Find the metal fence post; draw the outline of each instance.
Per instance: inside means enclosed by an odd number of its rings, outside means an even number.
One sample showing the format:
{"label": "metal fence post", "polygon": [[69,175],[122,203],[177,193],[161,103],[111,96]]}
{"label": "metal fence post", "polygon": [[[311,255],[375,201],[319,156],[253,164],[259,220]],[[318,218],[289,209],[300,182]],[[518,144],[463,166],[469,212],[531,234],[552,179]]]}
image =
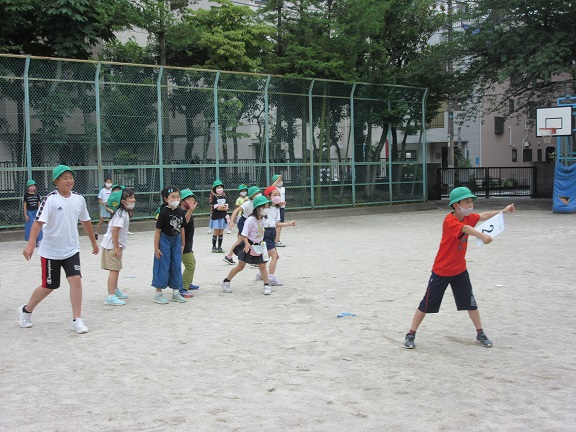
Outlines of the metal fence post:
{"label": "metal fence post", "polygon": [[269,94],[268,94],[271,75],[268,75],[266,80],[264,92],[264,138],[266,158],[266,184],[271,186],[272,182],[270,180],[270,158],[269,135]]}
{"label": "metal fence post", "polygon": [[214,127],[215,129],[214,134],[215,144],[214,148],[215,148],[216,175],[216,179],[220,179],[220,165],[219,142],[219,132],[218,99],[218,87],[220,75],[219,69],[216,73],[213,89],[214,116]]}
{"label": "metal fence post", "polygon": [[163,140],[162,107],[161,82],[163,75],[163,66],[160,66],[157,81],[157,115],[158,127],[157,138],[158,146],[159,167],[160,173],[159,177],[160,181],[160,188],[163,189],[164,185],[164,175],[163,168],[164,170],[163,153]]}
{"label": "metal fence post", "polygon": [[25,133],[25,142],[27,162],[27,169],[28,179],[32,179],[32,170],[31,141],[31,136],[30,105],[29,82],[29,69],[31,60],[30,55],[26,56],[24,74],[24,99]]}
{"label": "metal fence post", "polygon": [[[393,166],[392,161],[391,138],[392,138],[391,131],[392,127],[391,123],[388,123],[387,141],[388,157],[388,173],[389,195],[389,203],[392,204],[393,202]],[[391,104],[388,98],[388,112],[392,111],[391,110]]]}
{"label": "metal fence post", "polygon": [[100,93],[100,80],[101,62],[97,62],[96,69],[94,84],[95,94],[95,107],[96,111],[95,114],[96,124],[97,164],[97,174],[98,184],[103,184],[104,180],[103,176],[102,157],[101,125],[101,116]]}
{"label": "metal fence post", "polygon": [[422,116],[422,129],[423,133],[422,135],[423,139],[422,146],[422,164],[423,164],[422,168],[423,172],[422,176],[423,182],[423,200],[426,201],[428,200],[427,174],[427,128],[425,127],[426,123],[426,114],[425,110],[426,102],[428,95],[428,88],[426,88],[423,95],[421,108]]}
{"label": "metal fence post", "polygon": [[[352,206],[356,205],[355,180],[355,145],[354,136],[355,131],[354,126],[355,117],[354,112],[354,96],[357,84],[358,83],[354,82],[350,94],[350,135],[352,142],[351,162],[352,188]],[[344,183],[344,178],[340,180]]]}
{"label": "metal fence post", "polygon": [[311,208],[313,209],[315,204],[314,187],[314,164],[313,131],[313,118],[312,113],[313,105],[312,101],[313,101],[312,91],[315,83],[315,79],[312,79],[309,87],[308,96],[309,111],[308,115],[309,127],[308,142],[310,154],[310,188]]}
{"label": "metal fence post", "polygon": [[487,167],[484,168],[485,172],[484,174],[485,180],[485,198],[488,199],[490,194],[490,181],[489,168]]}

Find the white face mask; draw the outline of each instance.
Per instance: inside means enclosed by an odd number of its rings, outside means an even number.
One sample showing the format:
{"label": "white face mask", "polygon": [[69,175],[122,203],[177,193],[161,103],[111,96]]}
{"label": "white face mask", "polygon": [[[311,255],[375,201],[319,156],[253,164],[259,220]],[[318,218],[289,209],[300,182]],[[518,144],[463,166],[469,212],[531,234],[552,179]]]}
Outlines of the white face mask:
{"label": "white face mask", "polygon": [[279,196],[275,196],[271,198],[272,203],[276,205],[280,203],[281,197]]}
{"label": "white face mask", "polygon": [[247,195],[247,192],[240,192],[240,196],[244,197],[245,196]]}
{"label": "white face mask", "polygon": [[217,193],[215,194],[222,194],[223,190],[224,192],[223,188],[216,188],[215,192]]}
{"label": "white face mask", "polygon": [[265,208],[261,210],[261,215],[262,217],[266,217],[268,215],[269,211],[269,209],[267,208]]}
{"label": "white face mask", "polygon": [[105,187],[107,188],[111,188],[113,184],[111,183],[105,183]]}
{"label": "white face mask", "polygon": [[176,208],[180,205],[180,200],[174,200],[176,201],[171,201],[168,203],[169,207]]}
{"label": "white face mask", "polygon": [[467,208],[468,209],[463,208],[460,206],[458,206],[460,214],[465,217],[471,215],[473,211],[473,207]]}
{"label": "white face mask", "polygon": [[135,203],[125,203],[124,206],[126,209],[130,210],[134,209],[135,205]]}

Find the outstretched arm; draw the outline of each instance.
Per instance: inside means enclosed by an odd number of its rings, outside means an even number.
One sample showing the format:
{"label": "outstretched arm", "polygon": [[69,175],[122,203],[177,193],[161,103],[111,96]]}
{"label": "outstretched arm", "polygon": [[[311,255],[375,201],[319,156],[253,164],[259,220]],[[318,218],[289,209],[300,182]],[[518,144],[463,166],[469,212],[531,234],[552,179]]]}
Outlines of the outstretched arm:
{"label": "outstretched arm", "polygon": [[511,213],[515,211],[515,209],[514,204],[511,204],[501,210],[489,212],[484,212],[479,214],[480,218],[479,221],[481,222],[487,220],[501,212],[504,213]]}

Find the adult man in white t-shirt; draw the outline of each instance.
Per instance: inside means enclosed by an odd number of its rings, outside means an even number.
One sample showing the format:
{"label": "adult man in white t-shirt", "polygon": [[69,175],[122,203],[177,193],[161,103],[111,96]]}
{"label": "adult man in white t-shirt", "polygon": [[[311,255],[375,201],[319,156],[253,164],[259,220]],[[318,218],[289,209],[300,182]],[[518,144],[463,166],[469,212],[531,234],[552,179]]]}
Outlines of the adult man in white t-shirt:
{"label": "adult man in white t-shirt", "polygon": [[44,237],[39,250],[42,268],[42,284],[36,288],[27,304],[19,308],[20,326],[25,328],[32,327],[31,314],[35,307],[54,290],[59,288],[61,268],[64,268],[70,287],[70,297],[72,309],[72,330],[80,334],[89,332],[81,317],[82,289],[79,250],[79,237],[77,224],[79,220],[90,239],[92,244],[92,253],[96,255],[99,251],[91,223],[84,197],[72,191],[74,184],[75,171],[64,165],[60,165],[53,169],[53,182],[57,189],[46,196],[40,206],[30,234],[28,245],[23,252],[24,257],[29,261],[32,257],[37,236],[42,228]]}

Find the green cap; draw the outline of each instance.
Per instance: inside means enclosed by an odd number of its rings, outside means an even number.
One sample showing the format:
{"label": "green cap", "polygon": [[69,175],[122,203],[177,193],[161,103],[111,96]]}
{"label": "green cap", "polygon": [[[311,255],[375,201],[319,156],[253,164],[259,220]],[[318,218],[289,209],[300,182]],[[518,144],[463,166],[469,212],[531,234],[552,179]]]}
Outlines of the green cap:
{"label": "green cap", "polygon": [[122,191],[118,191],[110,194],[110,195],[107,202],[107,206],[113,210],[115,212],[118,208],[120,206],[122,195]]}
{"label": "green cap", "polygon": [[75,178],[76,172],[74,171],[69,167],[65,165],[60,165],[56,167],[55,167],[53,171],[53,181],[54,181],[61,175],[66,171],[70,171],[73,175]]}
{"label": "green cap", "polygon": [[274,182],[278,179],[280,175],[277,174],[272,177],[272,182]]}
{"label": "green cap", "polygon": [[33,180],[28,180],[26,185],[27,187],[32,185],[36,185],[36,182]]}
{"label": "green cap", "polygon": [[113,184],[111,188],[111,190],[114,190],[116,188],[120,188],[121,190],[125,189],[125,186],[122,186],[118,184]]}
{"label": "green cap", "polygon": [[184,189],[180,191],[180,196],[181,200],[183,200],[191,196],[195,198],[195,194],[189,189]]}
{"label": "green cap", "polygon": [[248,186],[244,184],[240,184],[237,189],[238,191],[247,190],[248,190]]}
{"label": "green cap", "polygon": [[212,187],[213,189],[218,186],[222,186],[223,185],[222,181],[218,179],[219,180],[215,180]]}
{"label": "green cap", "polygon": [[258,196],[253,202],[254,209],[255,208],[256,208],[263,205],[272,202],[263,196]]}
{"label": "green cap", "polygon": [[257,186],[251,186],[248,190],[248,197],[251,197],[257,193],[261,192],[260,188]]}
{"label": "green cap", "polygon": [[458,187],[454,189],[453,189],[450,194],[450,201],[449,206],[451,206],[455,203],[467,198],[471,198],[476,201],[477,197],[470,191],[470,189],[466,187]]}

